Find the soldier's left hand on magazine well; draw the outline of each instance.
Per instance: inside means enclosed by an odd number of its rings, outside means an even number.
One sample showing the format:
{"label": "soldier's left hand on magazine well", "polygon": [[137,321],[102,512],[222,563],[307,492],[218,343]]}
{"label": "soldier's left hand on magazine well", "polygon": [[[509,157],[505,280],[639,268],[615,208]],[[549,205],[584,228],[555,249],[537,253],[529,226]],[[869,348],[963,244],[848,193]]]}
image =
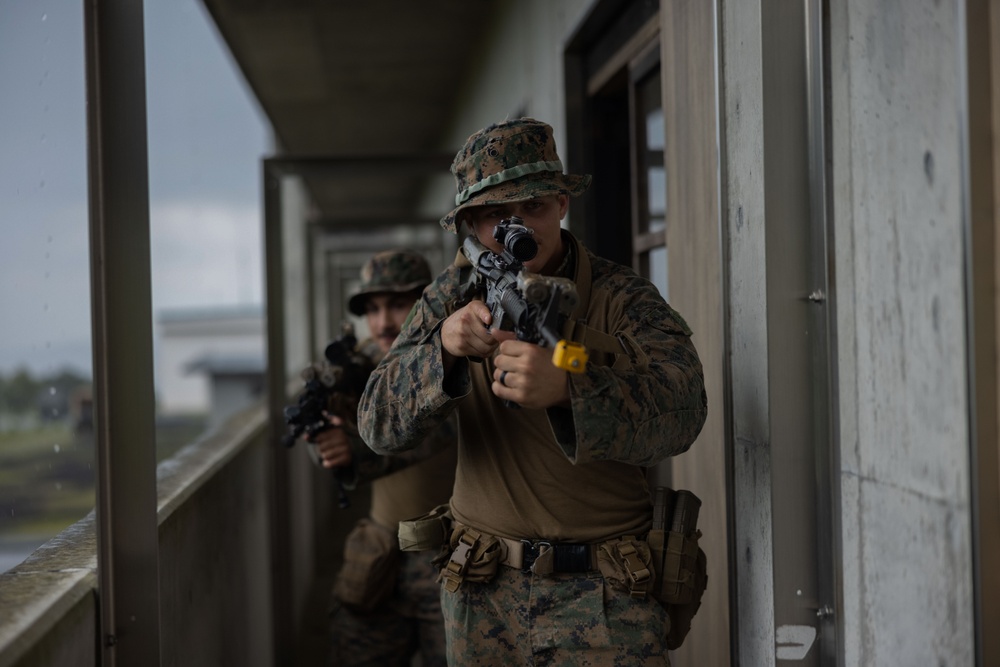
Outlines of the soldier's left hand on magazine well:
{"label": "soldier's left hand on magazine well", "polygon": [[[569,404],[568,373],[552,364],[552,349],[521,341],[509,340],[501,344],[494,358],[495,371],[493,377],[492,391],[499,398],[512,401],[526,408],[546,408],[556,406],[565,406]],[[503,375],[504,383],[499,382]]]}

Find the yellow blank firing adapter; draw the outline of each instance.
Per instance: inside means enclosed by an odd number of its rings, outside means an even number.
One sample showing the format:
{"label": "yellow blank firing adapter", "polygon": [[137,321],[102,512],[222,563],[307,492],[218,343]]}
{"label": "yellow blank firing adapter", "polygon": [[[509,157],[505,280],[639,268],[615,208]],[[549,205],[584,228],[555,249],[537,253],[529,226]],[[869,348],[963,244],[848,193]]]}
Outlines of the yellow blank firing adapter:
{"label": "yellow blank firing adapter", "polygon": [[581,344],[561,339],[555,347],[552,358],[552,363],[557,367],[572,373],[582,373],[586,370],[586,366],[588,359],[588,354],[585,347]]}

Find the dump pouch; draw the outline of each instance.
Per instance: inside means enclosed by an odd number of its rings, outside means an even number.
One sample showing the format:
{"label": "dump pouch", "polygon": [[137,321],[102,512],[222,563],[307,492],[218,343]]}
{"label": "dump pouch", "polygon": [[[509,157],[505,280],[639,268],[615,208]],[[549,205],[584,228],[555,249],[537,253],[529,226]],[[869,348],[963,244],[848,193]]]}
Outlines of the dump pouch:
{"label": "dump pouch", "polygon": [[399,552],[392,531],[366,519],[361,519],[345,539],[344,563],[335,581],[333,593],[344,605],[362,611],[371,611],[391,596],[395,587],[399,564]]}
{"label": "dump pouch", "polygon": [[690,604],[700,593],[697,589],[696,575],[698,554],[700,550],[698,543],[702,532],[697,531],[691,536],[672,531],[666,534],[666,543],[661,555],[658,591],[657,597],[665,604]]}
{"label": "dump pouch", "polygon": [[448,504],[442,504],[427,513],[411,519],[400,521],[398,529],[399,550],[404,551],[424,551],[439,550],[448,542],[452,529],[452,515]]}
{"label": "dump pouch", "polygon": [[692,620],[700,607],[702,596],[707,587],[707,562],[705,552],[699,547],[695,561],[691,586],[692,594],[689,602],[681,604],[665,604],[671,623],[667,638],[667,645],[670,650],[674,650],[682,644],[691,627]]}
{"label": "dump pouch", "polygon": [[652,588],[653,596],[666,607],[671,621],[667,642],[670,650],[680,646],[690,628],[691,621],[700,606],[702,596],[707,586],[707,565],[706,556],[698,544],[701,533],[696,527],[700,501],[695,494],[685,490],[674,491],[665,487],[657,487],[654,502],[654,522],[647,539],[656,573],[656,580]]}

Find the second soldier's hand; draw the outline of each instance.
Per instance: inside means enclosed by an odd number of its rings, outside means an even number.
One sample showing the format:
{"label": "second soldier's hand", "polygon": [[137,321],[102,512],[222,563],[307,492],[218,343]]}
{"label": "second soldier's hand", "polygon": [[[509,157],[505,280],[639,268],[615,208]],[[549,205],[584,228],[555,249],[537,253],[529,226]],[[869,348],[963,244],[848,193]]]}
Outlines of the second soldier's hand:
{"label": "second soldier's hand", "polygon": [[324,468],[346,467],[350,465],[353,459],[350,441],[343,427],[344,421],[336,416],[329,414],[328,418],[333,428],[324,429],[310,438],[310,442],[317,447],[317,452]]}

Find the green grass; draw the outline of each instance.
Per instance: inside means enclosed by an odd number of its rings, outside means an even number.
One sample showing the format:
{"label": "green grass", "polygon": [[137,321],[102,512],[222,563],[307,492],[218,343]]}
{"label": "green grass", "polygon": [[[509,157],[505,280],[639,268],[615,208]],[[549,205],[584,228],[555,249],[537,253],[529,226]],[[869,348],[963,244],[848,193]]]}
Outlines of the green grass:
{"label": "green grass", "polygon": [[16,458],[26,456],[32,457],[54,450],[56,443],[63,447],[74,438],[68,425],[57,424],[46,426],[30,431],[0,432],[0,461],[11,457]]}
{"label": "green grass", "polygon": [[34,430],[0,434],[0,533],[17,534],[54,534],[83,517],[93,508],[95,500],[94,446],[92,436],[74,434],[66,425],[50,425]]}
{"label": "green grass", "polygon": [[[91,433],[76,434],[66,425],[48,425],[34,430],[0,433],[0,535],[54,535],[85,516],[93,509],[95,502],[96,469],[94,439]],[[198,436],[204,429],[205,419],[178,420],[157,430],[157,462],[161,461]]]}

